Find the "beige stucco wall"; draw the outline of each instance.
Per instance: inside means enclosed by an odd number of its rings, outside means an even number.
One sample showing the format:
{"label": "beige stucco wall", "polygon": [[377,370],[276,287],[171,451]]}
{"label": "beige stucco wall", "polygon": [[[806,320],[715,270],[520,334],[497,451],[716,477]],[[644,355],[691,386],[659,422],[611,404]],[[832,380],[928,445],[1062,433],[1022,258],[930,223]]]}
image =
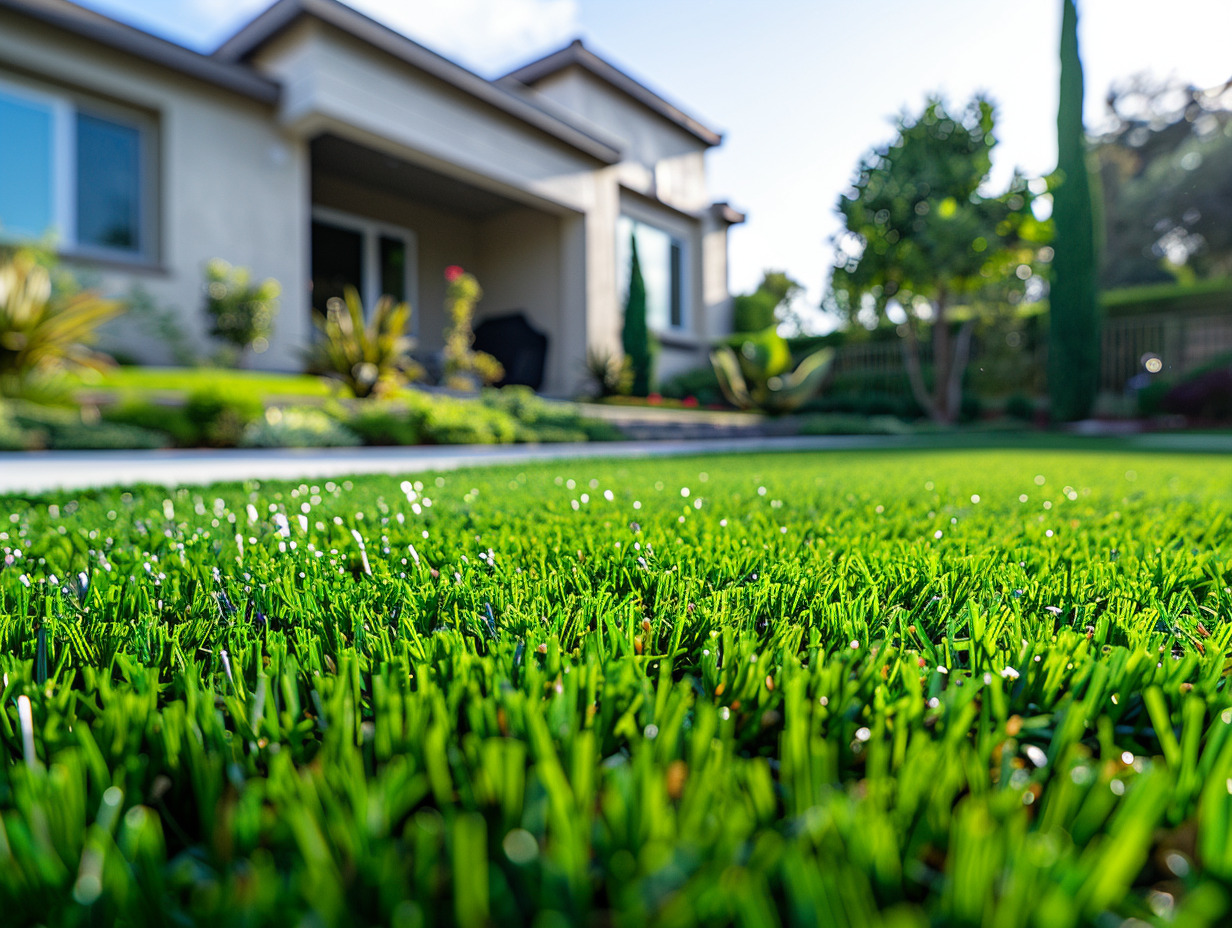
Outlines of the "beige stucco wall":
{"label": "beige stucco wall", "polygon": [[[298,369],[298,346],[305,341],[307,318],[293,309],[307,303],[307,148],[278,128],[269,107],[0,10],[0,78],[30,82],[41,89],[109,101],[150,113],[156,129],[158,154],[158,243],[152,267],[82,262],[75,266],[109,294],[122,295],[137,283],[163,308],[175,310],[194,348],[211,349],[205,338],[201,291],[205,261],[216,256],[249,266],[256,277],[276,277],[283,287],[282,308],[269,352],[251,359],[255,367]],[[165,347],[132,320],[111,326],[112,347],[155,361],[170,361]]]}
{"label": "beige stucco wall", "polygon": [[580,377],[579,359],[563,350],[566,333],[562,324],[564,311],[585,312],[582,306],[564,307],[562,303],[562,271],[561,218],[531,209],[517,209],[498,214],[482,221],[479,227],[478,252],[475,270],[485,293],[477,311],[477,321],[522,309],[532,324],[549,337],[543,392],[560,395],[571,393]]}
{"label": "beige stucco wall", "polygon": [[576,180],[594,171],[598,163],[581,152],[448,84],[327,25],[311,20],[300,23],[261,51],[253,65],[284,85],[280,120],[297,133],[310,137],[326,129],[453,176],[527,201],[529,205],[550,205],[577,210],[587,208],[585,184]]}
{"label": "beige stucco wall", "polygon": [[620,181],[625,186],[685,211],[698,211],[707,204],[705,161],[706,145],[689,133],[582,69],[572,66],[536,82],[534,89],[547,98],[578,115],[622,143],[625,158],[619,168]]}

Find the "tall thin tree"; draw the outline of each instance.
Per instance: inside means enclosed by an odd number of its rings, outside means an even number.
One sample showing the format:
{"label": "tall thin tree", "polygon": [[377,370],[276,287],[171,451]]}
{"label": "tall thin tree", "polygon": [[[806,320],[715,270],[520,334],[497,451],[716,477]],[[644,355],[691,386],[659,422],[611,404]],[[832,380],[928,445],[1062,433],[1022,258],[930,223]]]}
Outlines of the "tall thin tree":
{"label": "tall thin tree", "polygon": [[1064,0],[1060,50],[1061,71],[1058,116],[1058,185],[1054,193],[1053,215],[1055,232],[1050,301],[1050,328],[1048,378],[1051,416],[1055,422],[1073,421],[1090,416],[1098,388],[1101,318],[1098,296],[1098,264],[1094,205],[1083,116],[1084,85],[1077,30],[1078,18],[1075,0]]}
{"label": "tall thin tree", "polygon": [[633,376],[631,392],[635,396],[645,397],[651,392],[653,377],[653,360],[652,345],[647,320],[647,294],[638,254],[636,236],[631,236],[631,250],[630,277],[622,330],[622,347],[631,367]]}

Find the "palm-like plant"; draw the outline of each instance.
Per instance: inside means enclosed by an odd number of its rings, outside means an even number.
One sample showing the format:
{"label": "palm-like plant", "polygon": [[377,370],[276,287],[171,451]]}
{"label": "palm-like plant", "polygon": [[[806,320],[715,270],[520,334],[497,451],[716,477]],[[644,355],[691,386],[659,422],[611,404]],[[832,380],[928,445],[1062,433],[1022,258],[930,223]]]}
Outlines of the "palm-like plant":
{"label": "palm-like plant", "polygon": [[309,351],[308,362],[310,371],[344,382],[357,398],[382,395],[398,387],[421,378],[424,370],[409,356],[416,342],[406,333],[412,310],[407,302],[396,303],[390,296],[380,297],[367,323],[359,294],[352,286],[345,289],[345,299],[333,298],[328,301],[325,315],[314,313],[314,323],[322,336]]}
{"label": "palm-like plant", "polygon": [[51,273],[31,249],[18,249],[0,261],[0,396],[22,393],[32,379],[54,374],[70,367],[100,368],[109,362],[109,358],[89,347],[99,326],[122,313],[125,307],[121,302],[103,299],[93,291],[61,293],[53,289]]}
{"label": "palm-like plant", "polygon": [[793,371],[790,349],[787,342],[772,328],[746,336],[740,345],[739,353],[726,346],[720,346],[711,353],[711,361],[724,396],[734,405],[743,409],[758,409],[773,414],[788,413],[813,397],[820,391],[834,358],[833,348],[823,348],[808,356]]}

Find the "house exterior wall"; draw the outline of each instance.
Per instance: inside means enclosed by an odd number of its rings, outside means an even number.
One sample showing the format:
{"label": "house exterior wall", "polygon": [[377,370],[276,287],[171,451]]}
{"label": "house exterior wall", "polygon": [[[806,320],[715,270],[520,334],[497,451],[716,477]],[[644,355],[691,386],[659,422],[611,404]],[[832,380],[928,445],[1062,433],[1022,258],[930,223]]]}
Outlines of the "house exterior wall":
{"label": "house exterior wall", "polygon": [[620,182],[628,188],[687,212],[700,210],[707,205],[705,158],[706,145],[689,133],[579,67],[570,67],[535,82],[534,90],[603,130],[623,144],[625,156],[619,168]]}
{"label": "house exterior wall", "polygon": [[549,338],[543,392],[564,395],[570,393],[580,377],[579,358],[562,350],[564,314],[584,312],[583,306],[566,307],[562,301],[562,272],[561,219],[554,215],[527,208],[504,212],[483,220],[479,225],[478,252],[474,268],[484,292],[476,314],[477,321],[522,309],[533,326],[546,333]]}
{"label": "house exterior wall", "polygon": [[252,63],[263,73],[279,81],[286,89],[278,118],[295,133],[308,137],[326,129],[363,144],[381,148],[435,170],[537,204],[541,202],[572,210],[585,210],[584,194],[571,179],[594,172],[597,162],[454,87],[323,23],[305,21],[262,50]]}
{"label": "house exterior wall", "polygon": [[[269,107],[5,11],[0,11],[0,78],[56,93],[109,102],[148,112],[157,140],[156,240],[150,263],[70,261],[82,276],[110,295],[123,296],[138,284],[160,308],[174,310],[191,346],[208,346],[202,307],[203,264],[216,256],[249,267],[258,278],[274,277],[282,284],[282,308],[268,352],[251,358],[253,366],[289,370],[300,368],[298,348],[307,340],[308,316],[294,310],[307,304],[308,218],[308,159],[305,145],[279,128]],[[141,321],[129,318],[109,326],[109,348],[158,362],[172,361],[167,348],[145,330]]]}

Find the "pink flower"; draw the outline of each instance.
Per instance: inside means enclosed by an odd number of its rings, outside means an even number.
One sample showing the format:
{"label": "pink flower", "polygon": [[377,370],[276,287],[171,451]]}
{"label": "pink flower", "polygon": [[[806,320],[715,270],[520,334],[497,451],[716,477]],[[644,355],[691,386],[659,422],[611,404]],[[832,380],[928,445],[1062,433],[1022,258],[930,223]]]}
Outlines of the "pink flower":
{"label": "pink flower", "polygon": [[450,265],[445,270],[444,275],[447,282],[452,283],[462,276],[465,273],[462,267],[455,265]]}
{"label": "pink flower", "polygon": [[682,401],[682,405],[689,408],[693,408],[699,405],[697,398],[691,395],[685,397]]}
{"label": "pink flower", "polygon": [[656,405],[661,403],[663,398],[660,393],[650,393],[647,398],[648,402],[651,404]]}

